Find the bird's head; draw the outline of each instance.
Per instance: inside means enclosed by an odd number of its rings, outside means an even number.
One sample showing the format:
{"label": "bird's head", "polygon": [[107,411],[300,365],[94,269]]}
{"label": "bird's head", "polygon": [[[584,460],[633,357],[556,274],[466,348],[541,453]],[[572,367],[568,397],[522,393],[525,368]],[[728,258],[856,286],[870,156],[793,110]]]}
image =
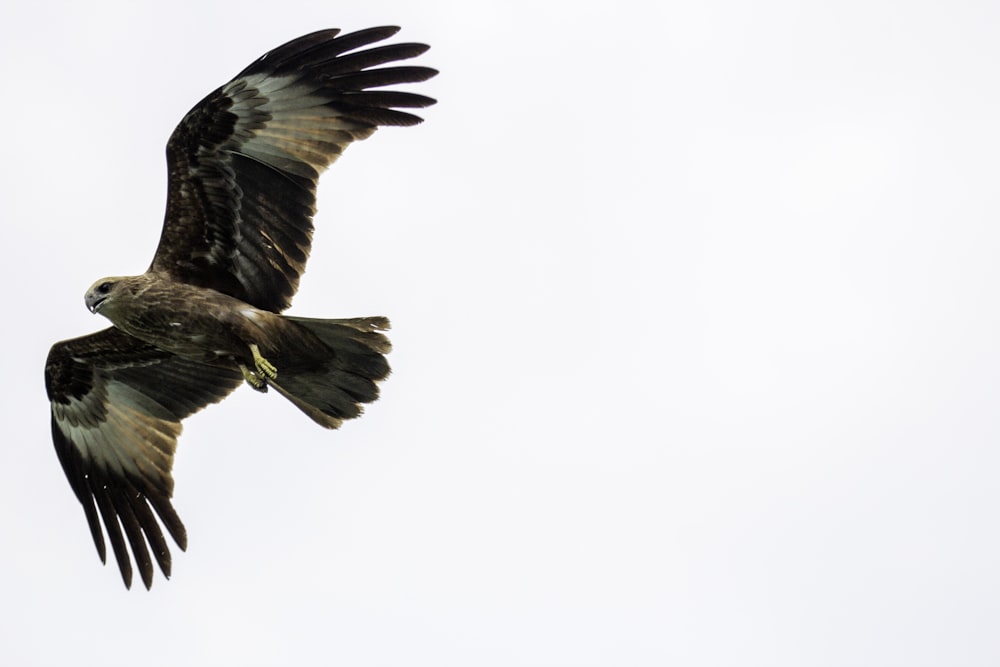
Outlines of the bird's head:
{"label": "bird's head", "polygon": [[116,295],[120,290],[125,279],[118,277],[108,277],[97,281],[88,289],[85,295],[85,303],[88,309],[93,313],[99,313],[104,308],[112,303]]}

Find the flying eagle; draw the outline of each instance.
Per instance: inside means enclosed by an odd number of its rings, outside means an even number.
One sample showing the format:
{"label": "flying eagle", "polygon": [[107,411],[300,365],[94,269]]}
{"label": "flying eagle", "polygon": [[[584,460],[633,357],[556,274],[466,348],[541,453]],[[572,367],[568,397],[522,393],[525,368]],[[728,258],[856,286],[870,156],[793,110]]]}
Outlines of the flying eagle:
{"label": "flying eagle", "polygon": [[278,314],[289,306],[310,252],[318,177],[351,142],[369,137],[379,125],[412,126],[422,119],[398,108],[423,108],[436,101],[410,92],[379,90],[384,86],[425,81],[438,73],[431,67],[380,66],[419,56],[429,48],[424,44],[405,43],[367,47],[395,35],[397,27],[379,27],[341,35],[335,28],[302,36],[267,53],[188,111],[167,143],[168,199],[161,237],[149,269],[143,275],[99,279],[86,291],[85,306],[111,320],[113,327],[53,345],[44,368],[55,450],[73,491],[83,507],[100,559],[107,562],[102,520],[126,587],[131,587],[132,567],[129,550],[147,590],[152,584],[154,557],[164,575],[170,577],[171,557],[160,522],[182,550],[186,549],[186,531],[173,506],[171,468],[182,419],[208,405],[220,401],[244,381],[259,392],[272,387],[322,427],[336,428],[378,397],[377,382],[389,375],[387,318],[309,319]]}

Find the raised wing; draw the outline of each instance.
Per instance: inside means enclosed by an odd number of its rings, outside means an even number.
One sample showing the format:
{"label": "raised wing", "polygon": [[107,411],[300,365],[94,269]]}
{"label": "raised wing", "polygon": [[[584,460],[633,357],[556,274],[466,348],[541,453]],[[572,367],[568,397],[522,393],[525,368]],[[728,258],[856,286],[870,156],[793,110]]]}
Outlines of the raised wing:
{"label": "raised wing", "polygon": [[153,511],[182,550],[186,548],[186,531],[170,500],[173,489],[171,469],[182,418],[225,397],[243,380],[240,371],[208,366],[170,355],[112,327],[90,335],[57,343],[51,348],[45,367],[46,388],[51,404],[53,438],[56,451],[73,491],[83,506],[101,562],[106,562],[106,548],[101,526],[102,520],[127,588],[131,586],[132,570],[126,537],[146,588],[151,587],[153,571],[150,549],[165,577],[170,575],[171,555]]}
{"label": "raised wing", "polygon": [[431,98],[406,92],[368,90],[388,85],[426,81],[438,72],[427,67],[377,66],[418,56],[429,48],[421,44],[397,44],[356,50],[394,35],[399,28],[381,27],[338,36],[338,30],[327,30],[300,37],[262,56],[228,83],[206,97],[185,116],[168,141],[169,188],[165,223],[151,269],[165,272],[178,280],[220,291],[275,313],[288,307],[309,255],[318,176],[351,142],[369,137],[379,125],[415,125],[421,118],[393,108],[422,108],[435,103]]}

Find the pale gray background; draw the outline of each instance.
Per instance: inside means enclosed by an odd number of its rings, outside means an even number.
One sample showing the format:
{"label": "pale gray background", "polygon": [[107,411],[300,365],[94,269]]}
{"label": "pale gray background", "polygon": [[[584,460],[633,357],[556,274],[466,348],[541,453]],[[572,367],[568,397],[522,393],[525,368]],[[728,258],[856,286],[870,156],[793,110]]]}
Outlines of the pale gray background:
{"label": "pale gray background", "polygon": [[[996,306],[1000,212],[1000,5],[988,2],[480,2],[438,1],[286,2],[8,3],[0,16],[4,320],[1,471],[0,662],[12,665],[767,665],[1000,665],[999,489],[1000,313]],[[175,554],[174,579],[126,593],[114,565],[102,568],[50,443],[41,368],[50,343],[105,326],[83,308],[82,292],[98,276],[144,271],[159,236],[165,192],[163,144],[187,109],[270,47],[323,26],[356,29],[389,22],[405,26],[400,38],[434,45],[422,61],[443,73],[418,89],[440,99],[419,128],[385,130],[350,150],[322,179],[313,258],[292,312],[307,316],[391,315],[394,374],[365,418],[334,433],[318,428],[276,395],[238,394],[187,422],[176,464],[176,505],[189,530],[190,550]]]}

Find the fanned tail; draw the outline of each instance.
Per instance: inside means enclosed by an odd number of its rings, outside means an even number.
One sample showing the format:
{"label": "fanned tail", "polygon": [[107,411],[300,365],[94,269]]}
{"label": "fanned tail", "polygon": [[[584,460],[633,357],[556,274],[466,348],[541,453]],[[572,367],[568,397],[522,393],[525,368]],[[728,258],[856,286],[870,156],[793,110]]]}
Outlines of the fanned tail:
{"label": "fanned tail", "polygon": [[344,420],[361,416],[364,404],[375,401],[379,395],[377,382],[389,376],[390,368],[385,356],[391,349],[390,340],[381,332],[390,329],[389,319],[382,317],[339,319],[316,319],[284,316],[283,319],[293,323],[309,332],[327,348],[328,356],[318,359],[316,355],[296,356],[296,350],[271,359],[279,370],[277,378],[268,380],[268,384],[290,401],[317,423],[327,428],[338,428]]}

